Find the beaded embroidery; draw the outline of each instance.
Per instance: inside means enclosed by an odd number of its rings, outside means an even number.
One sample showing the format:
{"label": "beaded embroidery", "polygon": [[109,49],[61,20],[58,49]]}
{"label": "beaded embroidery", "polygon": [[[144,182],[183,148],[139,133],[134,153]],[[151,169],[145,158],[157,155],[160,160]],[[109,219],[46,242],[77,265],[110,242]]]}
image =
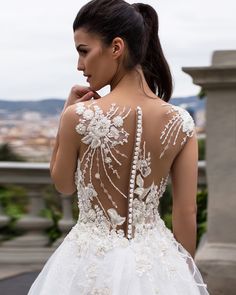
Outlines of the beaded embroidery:
{"label": "beaded embroidery", "polygon": [[[153,266],[153,252],[160,261],[167,278],[178,279],[176,275],[178,268],[173,268],[169,258],[174,256],[177,260],[179,254],[173,250],[170,245],[178,245],[172,233],[165,225],[159,214],[158,208],[160,199],[164,194],[170,174],[161,178],[158,184],[152,181],[146,186],[146,179],[151,176],[151,154],[146,148],[146,141],[142,140],[143,128],[143,115],[141,107],[136,108],[136,115],[135,136],[128,191],[123,193],[114,183],[115,178],[120,179],[120,169],[114,168],[114,163],[118,164],[118,167],[122,167],[122,159],[128,157],[119,151],[119,146],[128,144],[129,133],[124,128],[124,123],[132,109],[121,108],[113,103],[105,114],[95,101],[86,105],[81,102],[76,104],[76,112],[79,116],[79,122],[75,129],[81,136],[81,140],[86,146],[85,152],[80,157],[75,175],[75,181],[78,193],[79,218],[77,223],[66,237],[67,240],[76,242],[78,257],[86,256],[86,253],[93,252],[98,259],[105,256],[108,252],[116,248],[125,248],[131,245],[135,256],[135,266],[137,275],[142,276],[149,273]],[[171,114],[171,118],[164,127],[160,137],[161,144],[165,146],[160,155],[160,160],[171,143],[175,145],[181,129],[184,133],[184,137],[181,143],[182,146],[187,138],[193,136],[194,123],[189,113],[183,109],[167,104],[162,104],[169,107],[166,115]],[[97,263],[90,265],[86,273],[88,280],[88,294],[110,294],[110,289],[104,285],[94,289],[94,283],[100,270]],[[107,189],[100,176],[102,172],[121,197],[127,200],[127,216],[122,216],[117,212],[118,207]],[[97,181],[105,194],[111,205],[107,210],[102,206],[103,199],[100,199],[93,185]],[[127,233],[122,229],[116,229],[121,225],[127,221]],[[93,199],[97,199],[97,204],[93,204]]]}
{"label": "beaded embroidery", "polygon": [[[125,121],[132,109],[121,109],[114,103],[105,114],[97,104],[93,102],[88,105],[77,103],[76,112],[79,116],[79,122],[75,129],[81,136],[81,140],[85,145],[85,151],[80,157],[75,175],[75,182],[78,193],[79,219],[65,239],[76,244],[77,253],[78,257],[86,257],[92,253],[96,258],[90,263],[85,271],[85,280],[82,287],[84,294],[101,294],[105,295],[112,294],[112,288],[108,280],[103,280],[101,284],[96,285],[99,274],[103,272],[102,265],[102,258],[110,251],[129,247],[131,255],[134,255],[136,274],[152,281],[153,279],[151,270],[158,265],[166,279],[174,280],[185,279],[180,276],[183,266],[183,260],[191,260],[190,254],[179,250],[180,245],[175,239],[173,234],[165,225],[159,214],[158,208],[160,199],[165,192],[168,181],[169,175],[161,178],[158,184],[152,180],[147,186],[147,178],[151,176],[151,154],[146,148],[146,141],[142,140],[143,126],[143,115],[141,107],[136,108],[136,117],[135,136],[128,191],[123,193],[113,182],[115,178],[120,179],[120,169],[115,169],[114,163],[119,164],[115,166],[122,167],[122,158],[128,157],[119,151],[119,146],[128,143],[129,134],[123,127]],[[167,113],[172,115],[161,133],[160,140],[164,148],[160,153],[160,160],[171,144],[176,145],[177,139],[181,134],[181,146],[185,143],[188,137],[192,137],[194,132],[194,122],[189,113],[184,109],[164,103],[163,106],[169,106]],[[117,212],[118,207],[102,181],[105,176],[122,198],[127,200],[127,216],[122,216]],[[94,186],[96,180],[104,192],[103,198],[99,198]],[[111,206],[107,210],[103,207],[104,195],[110,202]],[[127,218],[127,233],[122,229],[117,229],[118,225],[123,225]],[[193,277],[195,272],[195,266],[192,262],[193,268],[191,272]],[[161,291],[155,287],[154,293],[157,294]],[[92,203],[95,198],[98,204]],[[192,280],[191,275],[186,280]],[[100,177],[102,171],[104,177]],[[104,278],[110,278],[109,274]],[[96,167],[95,171],[91,167]],[[179,131],[182,130],[183,136]]]}
{"label": "beaded embroidery", "polygon": [[[86,106],[83,102],[76,103],[76,112],[80,117],[79,123],[75,129],[82,137],[81,141],[88,146],[78,163],[77,170],[75,174],[75,182],[77,186],[78,194],[78,203],[80,212],[79,219],[82,223],[96,225],[100,232],[107,234],[112,233],[111,229],[121,237],[125,237],[124,229],[117,230],[117,226],[122,225],[126,220],[126,216],[120,216],[117,210],[117,205],[103,183],[100,177],[100,170],[103,169],[107,178],[112,185],[122,197],[128,199],[127,228],[127,238],[132,239],[136,233],[145,232],[148,228],[152,228],[156,221],[158,214],[158,209],[159,201],[164,193],[168,182],[169,174],[165,177],[163,177],[158,185],[153,182],[147,187],[144,185],[146,177],[151,174],[151,157],[150,152],[146,152],[146,143],[144,140],[141,148],[142,133],[143,129],[142,124],[142,109],[138,106],[136,109],[136,126],[135,139],[128,194],[121,191],[114,183],[110,175],[114,174],[119,180],[120,176],[117,170],[113,166],[115,161],[119,166],[123,166],[119,157],[128,157],[117,149],[119,145],[123,145],[128,143],[129,133],[124,130],[123,125],[131,110],[124,107],[122,111],[114,102],[105,114],[95,101]],[[172,136],[176,133],[173,143],[174,146],[181,128],[185,135],[181,143],[182,146],[187,138],[193,135],[194,122],[189,113],[185,110],[179,107],[166,104],[161,106],[170,106],[166,114],[173,113],[171,118],[161,134],[160,139],[162,144],[166,144],[159,158],[161,158],[170,145]],[[103,207],[102,203],[93,185],[94,180],[98,180],[104,192],[111,203],[112,207],[107,210]],[[97,172],[92,176],[92,168],[96,161],[97,168]],[[85,184],[85,174],[89,173],[89,182]],[[92,202],[95,197],[98,204],[92,206]],[[99,159],[102,159],[102,166],[100,168]],[[83,162],[83,169],[80,168]]]}
{"label": "beaded embroidery", "polygon": [[[120,176],[117,170],[112,166],[115,161],[120,167],[122,164],[117,156],[126,157],[126,155],[121,153],[116,147],[116,146],[125,144],[129,135],[123,128],[123,122],[131,110],[126,111],[124,107],[122,111],[113,103],[106,114],[93,102],[85,108],[85,104],[81,102],[76,104],[76,113],[81,116],[79,124],[76,126],[76,130],[82,137],[81,141],[87,145],[88,147],[81,160],[81,163],[85,162],[83,170],[80,170],[80,163],[78,163],[78,168],[76,174],[76,183],[79,183],[78,192],[79,197],[80,219],[81,221],[86,222],[90,221],[99,223],[110,224],[112,228],[116,228],[118,225],[122,225],[127,218],[120,216],[116,210],[117,206],[112,197],[108,192],[100,178],[100,173],[99,158],[102,158],[102,168],[113,187],[125,198],[127,197],[113,182],[109,173],[113,173],[119,180]],[[93,183],[94,178],[100,182],[100,185],[110,201],[113,207],[106,211],[103,207],[94,188]],[[92,172],[92,167],[94,163],[95,156],[96,156],[97,170],[93,179]],[[92,209],[91,201],[96,198],[100,206],[96,205]],[[89,183],[85,185],[85,174],[89,172]]]}
{"label": "beaded embroidery", "polygon": [[165,113],[168,114],[166,115],[174,113],[173,114],[171,118],[165,126],[164,130],[161,132],[160,141],[161,139],[161,144],[164,145],[165,144],[164,148],[161,154],[160,153],[160,158],[162,158],[165,152],[169,147],[171,140],[175,133],[175,137],[173,141],[173,145],[175,145],[181,129],[185,135],[182,140],[181,145],[182,145],[186,142],[187,138],[188,137],[192,137],[194,133],[194,127],[195,125],[193,119],[187,110],[184,109],[178,106],[171,105],[167,104],[162,104],[163,107],[167,107],[170,109]]}

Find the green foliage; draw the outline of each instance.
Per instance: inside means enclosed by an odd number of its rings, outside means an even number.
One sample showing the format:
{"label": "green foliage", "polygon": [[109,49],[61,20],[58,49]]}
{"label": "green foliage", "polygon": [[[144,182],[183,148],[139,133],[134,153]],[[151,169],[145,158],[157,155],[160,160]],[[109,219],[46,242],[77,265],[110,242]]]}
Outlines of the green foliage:
{"label": "green foliage", "polygon": [[26,210],[27,200],[25,196],[25,190],[20,186],[16,186],[6,187],[0,186],[0,202],[3,209],[3,211],[9,218],[10,219],[8,224],[1,228],[2,240],[6,240],[18,236],[22,234],[22,231],[16,228],[16,223],[18,219],[22,217],[22,215],[26,213]]}
{"label": "green foliage", "polygon": [[172,201],[171,184],[167,185],[166,190],[164,193],[164,194],[160,200],[160,205],[159,210],[160,208],[160,214],[165,223],[168,228],[172,230]]}
{"label": "green foliage", "polygon": [[200,139],[198,139],[198,153],[199,155],[198,159],[201,160],[205,160],[206,156],[205,155],[206,151],[205,153],[205,142],[206,142],[204,138]]}
{"label": "green foliage", "polygon": [[78,202],[78,198],[76,193],[75,193],[72,200],[72,215],[74,220],[77,220],[79,216]]}
{"label": "green foliage", "polygon": [[206,188],[205,189],[199,190],[197,196],[197,206],[198,210],[197,215],[197,223],[198,229],[197,227],[198,232],[197,239],[197,244],[199,244],[201,236],[206,232],[207,226],[207,202],[208,196]]}
{"label": "green foliage", "polygon": [[[197,247],[199,243],[201,236],[206,232],[207,220],[207,190],[205,189],[200,189],[202,190],[198,190],[197,197],[197,209],[198,207],[197,214]],[[165,223],[167,227],[171,230],[173,230],[172,223],[172,200],[171,185],[168,185],[166,190],[160,202],[160,208],[161,216]]]}
{"label": "green foliage", "polygon": [[[0,187],[0,202],[3,208],[4,213],[10,217],[10,221],[9,224],[1,229],[1,234],[6,240],[24,234],[24,232],[16,228],[16,221],[28,212],[28,200],[26,191],[23,187],[17,186],[10,186],[8,187]],[[48,236],[48,246],[49,246],[62,235],[58,225],[59,221],[63,216],[62,215],[61,200],[59,195],[55,190],[53,186],[49,185],[48,184],[42,192],[45,202],[45,208],[40,212],[40,216],[47,218],[52,220],[52,226],[45,230],[45,232]],[[197,205],[198,209],[197,214],[197,246],[202,235],[206,231],[207,221],[207,189],[202,189],[198,191],[197,198]],[[172,197],[171,186],[169,183],[163,196],[160,201],[160,207],[159,205],[160,214],[168,228],[172,231]],[[77,196],[75,195],[69,198],[72,198],[72,213],[75,221],[78,217]]]}
{"label": "green foliage", "polygon": [[55,240],[56,240],[61,236],[61,232],[59,228],[58,223],[62,216],[61,212],[58,211],[53,209],[53,207],[47,207],[49,208],[44,208],[41,212],[40,216],[44,217],[48,219],[52,220],[53,224],[47,229],[45,231],[49,238],[49,241],[47,246],[51,246]]}
{"label": "green foliage", "polygon": [[26,160],[25,158],[15,153],[12,149],[9,143],[5,143],[1,145],[0,146],[0,161],[12,161],[25,162]]}
{"label": "green foliage", "polygon": [[[10,219],[8,224],[0,229],[1,236],[1,240],[7,240],[24,234],[24,231],[17,229],[16,224],[17,220],[21,218],[28,213],[28,207],[29,201],[27,195],[27,190],[20,186],[15,186],[11,185],[11,186],[0,187],[0,204],[2,205],[3,211]],[[60,195],[55,190],[52,185],[48,185],[42,191],[42,195],[44,199],[45,203],[45,208],[40,211],[39,216],[46,218],[52,221],[52,225],[44,231],[48,237],[48,245],[46,246],[51,246],[55,240],[57,240],[62,234],[60,230],[58,225],[59,221],[62,217],[62,212]],[[72,200],[72,211],[73,217],[75,220],[78,218],[77,195]]]}
{"label": "green foliage", "polygon": [[52,225],[48,228],[45,231],[49,238],[48,246],[51,246],[55,240],[57,240],[61,235],[62,234],[59,228],[58,222],[62,217],[61,205],[60,196],[55,192],[54,187],[50,185],[46,187],[42,194],[44,197],[45,204],[45,208],[40,212],[40,216],[44,217],[52,221]]}
{"label": "green foliage", "polygon": [[206,96],[206,92],[202,87],[197,95],[199,99],[204,99]]}

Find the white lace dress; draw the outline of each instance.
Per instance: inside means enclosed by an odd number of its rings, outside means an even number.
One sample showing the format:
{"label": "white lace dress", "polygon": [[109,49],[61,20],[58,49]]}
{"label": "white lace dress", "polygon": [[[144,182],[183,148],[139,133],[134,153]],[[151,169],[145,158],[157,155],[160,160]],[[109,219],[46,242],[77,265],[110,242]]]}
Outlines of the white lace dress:
{"label": "white lace dress", "polygon": [[[28,295],[139,295],[204,295],[209,294],[200,273],[191,256],[186,250],[174,237],[172,233],[165,225],[159,214],[158,208],[160,199],[165,191],[169,177],[169,171],[159,170],[159,177],[154,176],[154,165],[164,166],[170,159],[171,153],[177,153],[194,133],[194,121],[188,112],[182,108],[166,103],[162,104],[167,121],[160,126],[160,133],[157,142],[158,161],[152,163],[152,155],[148,148],[152,142],[147,135],[151,127],[145,120],[145,116],[141,107],[137,106],[135,110],[125,107],[121,107],[114,103],[105,111],[95,102],[77,103],[76,112],[78,116],[78,123],[75,128],[81,141],[81,150],[75,177],[78,193],[79,219],[61,244],[51,256],[29,290]],[[130,161],[130,171],[126,173],[125,161]],[[124,179],[127,179],[127,190],[121,189]]]}

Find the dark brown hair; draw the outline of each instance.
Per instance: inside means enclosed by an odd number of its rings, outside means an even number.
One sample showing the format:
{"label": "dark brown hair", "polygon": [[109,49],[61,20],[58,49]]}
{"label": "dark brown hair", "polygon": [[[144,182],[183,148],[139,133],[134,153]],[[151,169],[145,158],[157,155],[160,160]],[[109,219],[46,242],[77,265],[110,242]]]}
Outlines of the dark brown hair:
{"label": "dark brown hair", "polygon": [[122,0],[92,0],[82,7],[78,13],[74,21],[73,26],[74,31],[82,27],[86,29],[89,32],[99,34],[105,45],[110,45],[115,37],[122,37],[128,46],[129,56],[124,65],[126,69],[133,69],[136,65],[141,64],[146,80],[151,90],[156,93],[158,89],[158,96],[165,101],[169,101],[172,93],[172,78],[168,64],[164,56],[158,35],[158,16],[155,10],[149,5],[140,3],[136,3],[131,5]]}

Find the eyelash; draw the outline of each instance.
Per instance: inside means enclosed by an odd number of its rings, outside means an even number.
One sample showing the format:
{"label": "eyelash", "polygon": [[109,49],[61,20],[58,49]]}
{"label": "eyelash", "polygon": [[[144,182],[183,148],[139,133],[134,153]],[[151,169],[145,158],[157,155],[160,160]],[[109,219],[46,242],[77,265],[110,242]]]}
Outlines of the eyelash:
{"label": "eyelash", "polygon": [[88,53],[86,52],[88,51],[80,49],[79,52],[79,53],[84,54]]}

